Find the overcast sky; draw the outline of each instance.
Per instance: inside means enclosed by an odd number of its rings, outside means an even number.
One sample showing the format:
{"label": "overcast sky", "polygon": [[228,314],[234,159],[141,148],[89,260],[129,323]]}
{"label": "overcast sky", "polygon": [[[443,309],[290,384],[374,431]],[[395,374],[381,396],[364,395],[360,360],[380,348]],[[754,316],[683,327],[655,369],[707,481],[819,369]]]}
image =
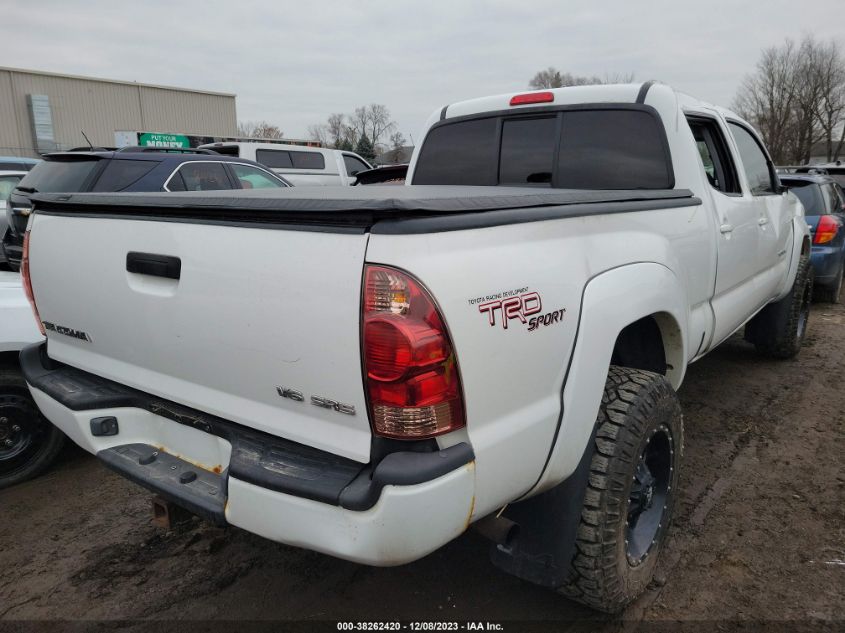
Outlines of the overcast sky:
{"label": "overcast sky", "polygon": [[302,138],[310,124],[321,122],[332,112],[350,112],[357,106],[373,102],[386,104],[404,135],[416,137],[428,114],[448,103],[472,97],[524,89],[535,72],[550,65],[575,74],[634,73],[637,80],[657,79],[709,101],[728,106],[744,74],[752,70],[762,48],[810,33],[822,38],[838,37],[845,47],[845,0],[707,0],[564,0],[479,2],[470,0],[253,2],[249,1],[149,0],[138,1],[3,0],[0,22],[0,65],[236,93],[239,120],[264,119],[279,126],[289,138]]}

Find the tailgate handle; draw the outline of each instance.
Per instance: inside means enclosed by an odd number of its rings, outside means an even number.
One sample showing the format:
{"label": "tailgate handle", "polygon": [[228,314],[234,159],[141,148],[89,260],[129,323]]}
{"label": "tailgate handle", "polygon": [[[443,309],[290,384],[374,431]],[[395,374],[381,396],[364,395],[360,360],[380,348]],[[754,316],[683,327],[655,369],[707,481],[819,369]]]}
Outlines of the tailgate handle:
{"label": "tailgate handle", "polygon": [[128,272],[179,280],[181,272],[181,260],[179,257],[148,253],[136,252],[128,252],[126,259],[126,269]]}

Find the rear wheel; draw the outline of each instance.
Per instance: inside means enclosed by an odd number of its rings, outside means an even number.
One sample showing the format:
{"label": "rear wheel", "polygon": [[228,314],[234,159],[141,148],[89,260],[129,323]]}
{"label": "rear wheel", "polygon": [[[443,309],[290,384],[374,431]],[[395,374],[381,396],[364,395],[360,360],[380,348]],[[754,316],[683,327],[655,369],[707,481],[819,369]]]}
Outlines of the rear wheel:
{"label": "rear wheel", "polygon": [[826,285],[816,285],[814,288],[814,299],[821,302],[830,303],[839,303],[843,282],[843,273],[845,273],[845,262],[843,262],[833,283]]}
{"label": "rear wheel", "polygon": [[0,368],[0,489],[17,484],[40,474],[53,462],[61,450],[64,440],[64,435],[40,414],[19,371],[12,368]]}
{"label": "rear wheel", "polygon": [[682,414],[677,396],[664,375],[612,365],[609,372],[598,417],[595,444],[576,543],[576,554],[573,565],[576,576],[558,591],[565,596],[604,612],[618,612],[637,597],[650,582],[671,518],[682,455],[683,435]]}

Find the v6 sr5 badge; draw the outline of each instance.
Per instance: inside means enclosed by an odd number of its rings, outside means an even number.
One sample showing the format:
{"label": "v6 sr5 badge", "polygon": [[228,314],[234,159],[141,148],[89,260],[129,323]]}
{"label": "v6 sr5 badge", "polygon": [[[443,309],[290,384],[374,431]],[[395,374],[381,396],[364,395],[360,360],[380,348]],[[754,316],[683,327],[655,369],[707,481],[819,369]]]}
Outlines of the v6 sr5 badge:
{"label": "v6 sr5 badge", "polygon": [[509,325],[513,326],[512,321],[516,321],[530,332],[536,331],[542,327],[550,326],[563,321],[567,309],[561,308],[543,313],[542,297],[538,291],[525,292],[530,289],[526,287],[517,290],[501,292],[469,300],[470,305],[477,305],[479,312],[486,315],[489,327],[496,327],[499,323],[504,330],[509,329]]}

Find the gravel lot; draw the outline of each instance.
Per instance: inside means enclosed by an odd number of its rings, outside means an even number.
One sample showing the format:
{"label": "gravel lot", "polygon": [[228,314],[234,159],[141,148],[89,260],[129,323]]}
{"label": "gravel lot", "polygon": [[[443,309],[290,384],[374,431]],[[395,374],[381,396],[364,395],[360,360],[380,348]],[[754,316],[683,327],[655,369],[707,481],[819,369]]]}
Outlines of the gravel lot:
{"label": "gravel lot", "polygon": [[765,619],[773,630],[788,630],[809,623],[815,628],[843,630],[845,623],[845,476],[843,469],[845,426],[845,307],[815,305],[806,346],[796,361],[778,362],[760,358],[738,337],[690,368],[681,393],[686,425],[686,460],[682,494],[670,538],[651,589],[619,619],[599,618],[587,623],[576,620],[599,617],[549,592],[501,573],[488,562],[486,541],[471,532],[417,563],[393,569],[368,568],[270,542],[235,529],[217,529],[197,520],[168,532],[152,527],[149,494],[103,468],[94,458],[71,446],[50,474],[0,494],[0,629],[31,628],[30,620],[126,620],[130,629],[144,629],[139,619],[313,620],[336,621],[445,620],[499,622],[505,631],[523,628],[515,621],[560,622],[556,629],[648,630],[680,621],[697,621],[703,630],[733,630]]}

